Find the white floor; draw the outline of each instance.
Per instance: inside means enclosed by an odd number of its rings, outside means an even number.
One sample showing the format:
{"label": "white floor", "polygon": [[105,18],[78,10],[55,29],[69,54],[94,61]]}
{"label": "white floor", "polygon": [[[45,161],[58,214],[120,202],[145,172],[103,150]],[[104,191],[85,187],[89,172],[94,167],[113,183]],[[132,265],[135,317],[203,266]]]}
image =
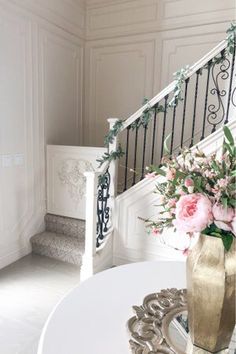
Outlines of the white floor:
{"label": "white floor", "polygon": [[79,268],[75,266],[57,261],[49,258],[35,255],[29,255],[0,271],[0,354],[37,354],[37,346],[41,331],[46,320],[49,314],[56,304],[63,296],[66,293],[75,286],[79,284]]}

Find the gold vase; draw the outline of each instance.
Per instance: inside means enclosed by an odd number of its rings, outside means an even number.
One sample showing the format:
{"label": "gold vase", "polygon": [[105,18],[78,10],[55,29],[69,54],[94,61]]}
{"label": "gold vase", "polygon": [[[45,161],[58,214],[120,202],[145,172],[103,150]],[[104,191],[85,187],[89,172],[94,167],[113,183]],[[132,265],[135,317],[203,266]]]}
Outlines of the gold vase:
{"label": "gold vase", "polygon": [[210,352],[216,352],[228,348],[235,324],[235,295],[236,265],[235,238],[229,252],[225,251],[222,240],[211,236],[201,235],[197,243],[191,251],[187,259],[187,295],[189,324],[190,334],[193,344]]}

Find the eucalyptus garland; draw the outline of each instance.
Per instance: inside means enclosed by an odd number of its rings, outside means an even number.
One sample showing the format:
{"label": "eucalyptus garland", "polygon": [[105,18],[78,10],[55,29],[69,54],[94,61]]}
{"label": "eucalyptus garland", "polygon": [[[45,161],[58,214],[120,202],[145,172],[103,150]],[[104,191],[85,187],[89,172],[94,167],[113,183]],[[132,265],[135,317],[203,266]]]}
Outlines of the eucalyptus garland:
{"label": "eucalyptus garland", "polygon": [[118,134],[121,130],[123,126],[123,120],[117,120],[112,129],[111,128],[106,136],[105,135],[104,142],[105,146],[108,147],[109,145],[109,144],[113,143],[114,139]]}
{"label": "eucalyptus garland", "polygon": [[233,54],[235,49],[236,32],[236,23],[234,22],[232,22],[230,28],[226,31],[227,35],[227,39],[226,37],[227,43],[227,50],[228,54]]}
{"label": "eucalyptus garland", "polygon": [[102,158],[97,159],[98,164],[99,162],[99,167],[101,167],[104,163],[108,161],[109,163],[114,160],[120,159],[125,153],[122,149],[121,145],[119,144],[116,150],[117,151],[112,151],[106,152],[100,157]]}
{"label": "eucalyptus garland", "polygon": [[[142,126],[146,128],[153,117],[156,109],[156,114],[163,112],[168,112],[168,109],[172,109],[176,107],[180,101],[183,101],[182,95],[183,91],[183,86],[185,82],[188,77],[190,67],[186,66],[173,74],[175,79],[175,85],[173,91],[173,95],[171,99],[168,103],[166,108],[162,105],[151,106],[149,99],[145,98],[142,105],[146,105],[146,107],[142,114],[140,118],[136,119],[129,127],[133,130]],[[199,73],[202,74],[203,69],[206,69],[215,64],[219,64],[225,60],[227,56],[234,53],[236,42],[236,23],[232,22],[229,29],[226,31],[227,35],[226,39],[227,43],[226,49],[220,54],[207,63],[203,68],[199,69]],[[114,125],[112,129],[111,128],[106,136],[105,135],[104,143],[106,147],[109,147],[109,144],[113,142],[115,138],[123,128],[124,120],[118,120]],[[125,153],[122,149],[121,145],[119,145],[116,151],[109,151],[104,153],[101,158],[97,160],[101,167],[105,161],[110,161],[115,160],[121,158]]]}

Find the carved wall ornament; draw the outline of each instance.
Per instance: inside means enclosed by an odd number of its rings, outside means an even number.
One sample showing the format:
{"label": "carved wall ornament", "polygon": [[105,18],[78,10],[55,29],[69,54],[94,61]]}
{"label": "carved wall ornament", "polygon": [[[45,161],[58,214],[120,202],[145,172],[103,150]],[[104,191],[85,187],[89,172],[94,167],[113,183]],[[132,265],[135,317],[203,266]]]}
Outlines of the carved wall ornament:
{"label": "carved wall ornament", "polygon": [[75,203],[77,205],[81,199],[85,196],[86,180],[85,175],[84,177],[84,172],[89,171],[94,171],[93,165],[89,161],[82,159],[66,159],[61,162],[58,172],[58,176],[61,183],[67,185],[68,191],[71,198]]}

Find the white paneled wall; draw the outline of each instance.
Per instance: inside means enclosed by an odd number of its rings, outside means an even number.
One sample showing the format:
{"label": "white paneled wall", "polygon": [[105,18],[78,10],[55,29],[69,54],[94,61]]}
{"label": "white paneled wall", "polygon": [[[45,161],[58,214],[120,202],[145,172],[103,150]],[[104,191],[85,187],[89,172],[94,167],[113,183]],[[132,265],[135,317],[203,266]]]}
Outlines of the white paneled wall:
{"label": "white paneled wall", "polygon": [[85,143],[100,145],[107,129],[106,118],[111,117],[126,118],[142,105],[143,97],[151,98],[169,83],[173,79],[172,74],[178,69],[188,64],[192,64],[198,60],[221,40],[225,38],[225,32],[231,22],[235,17],[235,0],[201,0],[197,1],[191,0],[87,0],[85,71],[86,83],[84,132],[85,131]]}
{"label": "white paneled wall", "polygon": [[29,238],[43,228],[43,219],[45,212],[45,143],[51,143],[72,145],[81,143],[82,131],[82,105],[84,13],[83,2],[78,0],[1,0],[0,5],[0,147],[0,268],[7,265],[30,251]]}
{"label": "white paneled wall", "polygon": [[152,97],[171,80],[171,73],[186,64],[194,62],[225,36],[224,32],[235,15],[235,0],[144,0],[0,0],[0,189],[0,268],[29,252],[29,237],[43,227],[43,218],[45,211],[45,144],[103,146],[103,135],[108,131],[107,117],[118,117],[125,118],[136,110],[141,104],[144,97]]}

